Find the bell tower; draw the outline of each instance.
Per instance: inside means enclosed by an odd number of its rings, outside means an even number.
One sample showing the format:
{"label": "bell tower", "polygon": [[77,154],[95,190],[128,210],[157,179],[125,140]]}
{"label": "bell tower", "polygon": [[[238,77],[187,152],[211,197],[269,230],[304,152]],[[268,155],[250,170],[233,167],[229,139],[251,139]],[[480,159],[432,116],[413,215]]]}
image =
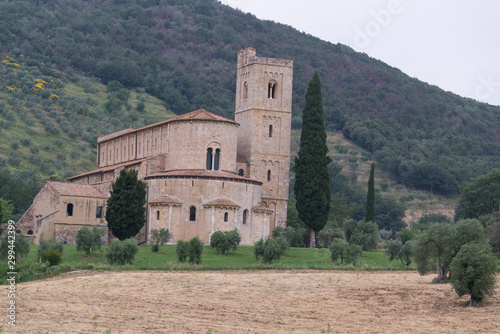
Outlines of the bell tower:
{"label": "bell tower", "polygon": [[289,185],[291,122],[293,72],[293,61],[273,58],[257,57],[255,48],[248,48],[239,51],[237,65],[236,100],[235,119],[240,125],[237,144],[239,173],[245,176],[262,182],[262,205],[269,207],[274,213],[270,220],[270,233],[275,226],[285,226],[286,222]]}

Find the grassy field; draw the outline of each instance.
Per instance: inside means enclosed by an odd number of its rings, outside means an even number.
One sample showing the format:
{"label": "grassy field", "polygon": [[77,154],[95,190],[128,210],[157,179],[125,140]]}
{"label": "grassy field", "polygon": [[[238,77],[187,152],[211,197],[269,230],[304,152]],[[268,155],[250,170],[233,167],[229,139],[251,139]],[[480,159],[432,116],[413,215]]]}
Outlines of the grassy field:
{"label": "grassy field", "polygon": [[[160,246],[159,252],[153,253],[150,246],[140,246],[132,266],[126,268],[140,270],[173,270],[177,269],[188,270],[225,270],[280,269],[302,270],[307,269],[321,269],[325,270],[340,269],[371,270],[396,270],[415,269],[412,264],[408,269],[398,261],[389,261],[388,256],[381,251],[365,252],[359,257],[358,262],[355,267],[331,263],[329,250],[322,249],[290,248],[285,256],[281,260],[270,265],[264,264],[261,261],[257,262],[254,256],[254,248],[250,246],[239,246],[236,252],[229,251],[222,255],[209,246],[205,246],[202,258],[202,264],[194,266],[186,263],[179,263],[175,251],[175,245]],[[102,252],[98,251],[87,255],[85,253],[76,251],[76,246],[68,245],[64,247],[63,263],[76,268],[85,266],[100,268],[115,268],[109,266],[105,254],[105,246]],[[37,246],[32,246],[27,258],[28,262],[35,262],[37,255]]]}

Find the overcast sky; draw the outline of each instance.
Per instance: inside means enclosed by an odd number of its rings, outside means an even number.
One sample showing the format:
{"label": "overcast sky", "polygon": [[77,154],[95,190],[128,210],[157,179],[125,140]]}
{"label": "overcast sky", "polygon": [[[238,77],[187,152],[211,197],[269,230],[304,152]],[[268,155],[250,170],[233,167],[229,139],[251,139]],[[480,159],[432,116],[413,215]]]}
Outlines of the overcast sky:
{"label": "overcast sky", "polygon": [[407,74],[446,90],[490,104],[500,105],[500,1],[495,0],[249,0],[219,0],[224,3],[255,15],[259,18],[283,23],[332,43],[342,43],[400,69]]}

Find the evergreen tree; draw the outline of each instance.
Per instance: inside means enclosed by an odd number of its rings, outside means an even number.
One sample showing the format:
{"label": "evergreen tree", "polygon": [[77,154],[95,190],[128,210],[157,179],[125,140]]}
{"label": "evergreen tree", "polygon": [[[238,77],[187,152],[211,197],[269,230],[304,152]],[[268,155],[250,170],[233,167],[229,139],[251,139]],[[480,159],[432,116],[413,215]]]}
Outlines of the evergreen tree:
{"label": "evergreen tree", "polygon": [[303,124],[302,128],[299,153],[295,159],[294,171],[296,175],[296,181],[294,189],[295,195],[297,201],[296,205],[300,218],[310,230],[310,242],[311,247],[315,236],[315,232],[320,231],[325,225],[327,221],[330,208],[330,184],[329,171],[327,165],[332,161],[327,155],[328,149],[326,145],[326,135],[324,123],[324,115],[322,106],[321,85],[317,73],[315,73],[309,85],[306,95],[306,101],[303,113]]}
{"label": "evergreen tree", "polygon": [[367,199],[366,203],[365,216],[365,221],[368,222],[374,222],[375,220],[375,198],[374,177],[374,163],[372,163],[368,185]]}
{"label": "evergreen tree", "polygon": [[122,169],[119,176],[114,183],[112,187],[111,196],[107,203],[106,218],[109,228],[114,236],[122,241],[135,236],[145,224],[145,214],[146,210],[145,206],[146,200],[146,184],[142,181],[138,180],[137,176],[138,172],[134,170],[127,171]]}

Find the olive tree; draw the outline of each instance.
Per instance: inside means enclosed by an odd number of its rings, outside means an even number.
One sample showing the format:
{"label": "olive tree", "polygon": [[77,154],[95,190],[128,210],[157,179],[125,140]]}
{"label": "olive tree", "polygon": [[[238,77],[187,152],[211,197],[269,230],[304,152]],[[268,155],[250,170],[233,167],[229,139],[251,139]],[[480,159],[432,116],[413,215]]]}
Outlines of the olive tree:
{"label": "olive tree", "polygon": [[454,258],[451,264],[451,271],[453,279],[452,285],[454,289],[459,296],[470,294],[470,299],[469,306],[473,306],[482,301],[485,296],[493,294],[496,282],[496,260],[491,251],[490,246],[485,243],[469,243],[462,246],[460,250]]}

